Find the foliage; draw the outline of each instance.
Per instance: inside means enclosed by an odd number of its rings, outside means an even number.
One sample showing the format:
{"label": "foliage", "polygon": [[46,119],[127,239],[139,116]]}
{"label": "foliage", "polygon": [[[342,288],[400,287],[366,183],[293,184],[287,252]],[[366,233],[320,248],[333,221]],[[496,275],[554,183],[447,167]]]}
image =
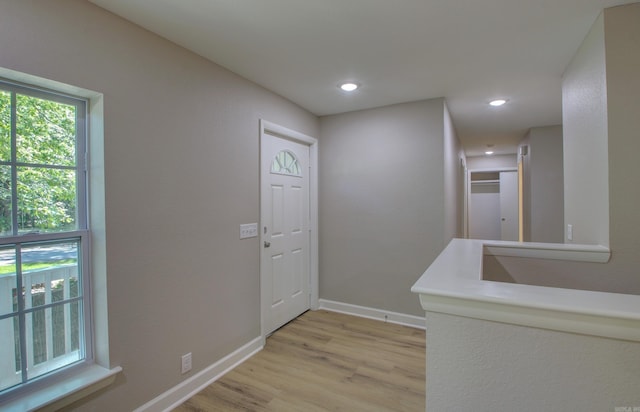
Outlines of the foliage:
{"label": "foliage", "polygon": [[[15,94],[15,110],[12,110],[12,92],[0,90],[0,232],[7,234],[12,233],[12,156],[15,156],[16,190],[18,231],[22,232],[37,231],[58,231],[73,228],[75,223],[76,205],[76,106],[16,93]],[[15,126],[15,155],[12,152],[12,130]]]}
{"label": "foliage", "polygon": [[[27,263],[22,263],[21,268],[22,272],[27,272],[42,269],[49,268],[53,267],[51,262],[25,262]],[[6,265],[0,265],[0,276],[7,275],[12,275],[16,273],[16,269],[15,264],[10,264]],[[77,259],[61,259],[55,261],[55,266],[71,264],[77,264]]]}

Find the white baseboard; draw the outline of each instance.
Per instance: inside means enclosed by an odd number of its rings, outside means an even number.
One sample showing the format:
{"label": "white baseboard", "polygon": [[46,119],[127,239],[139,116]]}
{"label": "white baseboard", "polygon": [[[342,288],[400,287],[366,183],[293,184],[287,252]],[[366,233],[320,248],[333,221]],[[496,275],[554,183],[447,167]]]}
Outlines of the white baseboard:
{"label": "white baseboard", "polygon": [[421,329],[426,329],[425,318],[419,316],[404,314],[378,309],[361,306],[345,303],[327,300],[323,299],[319,299],[319,309],[337,312],[361,317],[388,322]]}
{"label": "white baseboard", "polygon": [[[190,398],[259,351],[263,349],[264,341],[263,337],[258,337],[191,377],[134,410],[134,412],[169,412]],[[331,311],[408,326],[425,330],[425,317],[404,314],[322,299],[318,299],[319,309]]]}
{"label": "white baseboard", "polygon": [[200,391],[249,358],[262,349],[264,345],[264,338],[258,337],[186,380],[177,385],[136,409],[133,412],[143,412],[170,411],[178,406]]}

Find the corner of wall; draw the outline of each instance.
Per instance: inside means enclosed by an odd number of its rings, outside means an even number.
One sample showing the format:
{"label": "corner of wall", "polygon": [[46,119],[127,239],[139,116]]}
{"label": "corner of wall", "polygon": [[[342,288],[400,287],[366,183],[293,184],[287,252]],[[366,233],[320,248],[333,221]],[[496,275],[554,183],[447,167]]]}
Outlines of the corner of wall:
{"label": "corner of wall", "polygon": [[565,231],[564,242],[571,243],[597,244],[609,247],[609,237],[608,130],[606,69],[603,14],[600,14],[563,74],[562,88],[563,98],[563,127],[564,201],[564,225],[571,224],[573,228],[573,240],[568,239]]}
{"label": "corner of wall", "polygon": [[443,125],[444,161],[443,165],[444,169],[444,192],[445,208],[444,206],[445,220],[443,238],[443,247],[453,238],[458,237],[463,237],[464,184],[466,159],[445,99],[443,99]]}

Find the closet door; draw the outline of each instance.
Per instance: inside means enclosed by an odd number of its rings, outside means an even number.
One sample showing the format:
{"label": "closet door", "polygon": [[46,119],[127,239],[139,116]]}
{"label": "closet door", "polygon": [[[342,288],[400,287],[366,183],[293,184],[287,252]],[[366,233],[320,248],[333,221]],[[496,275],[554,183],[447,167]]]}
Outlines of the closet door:
{"label": "closet door", "polygon": [[509,171],[507,172],[500,172],[499,196],[500,206],[500,224],[501,240],[518,241],[519,233],[518,208],[518,176],[517,171]]}
{"label": "closet door", "polygon": [[497,240],[501,240],[500,205],[500,185],[498,181],[471,181],[469,204],[469,238],[476,239]]}

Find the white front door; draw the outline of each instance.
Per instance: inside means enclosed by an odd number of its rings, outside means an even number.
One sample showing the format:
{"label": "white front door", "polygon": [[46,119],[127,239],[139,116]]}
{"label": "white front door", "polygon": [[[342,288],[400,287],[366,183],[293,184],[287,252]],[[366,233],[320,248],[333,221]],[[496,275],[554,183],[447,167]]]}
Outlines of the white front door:
{"label": "white front door", "polygon": [[296,317],[310,308],[309,286],[310,282],[309,247],[310,243],[309,222],[309,167],[310,149],[307,145],[262,132],[261,141],[261,287],[263,330],[265,336]]}

